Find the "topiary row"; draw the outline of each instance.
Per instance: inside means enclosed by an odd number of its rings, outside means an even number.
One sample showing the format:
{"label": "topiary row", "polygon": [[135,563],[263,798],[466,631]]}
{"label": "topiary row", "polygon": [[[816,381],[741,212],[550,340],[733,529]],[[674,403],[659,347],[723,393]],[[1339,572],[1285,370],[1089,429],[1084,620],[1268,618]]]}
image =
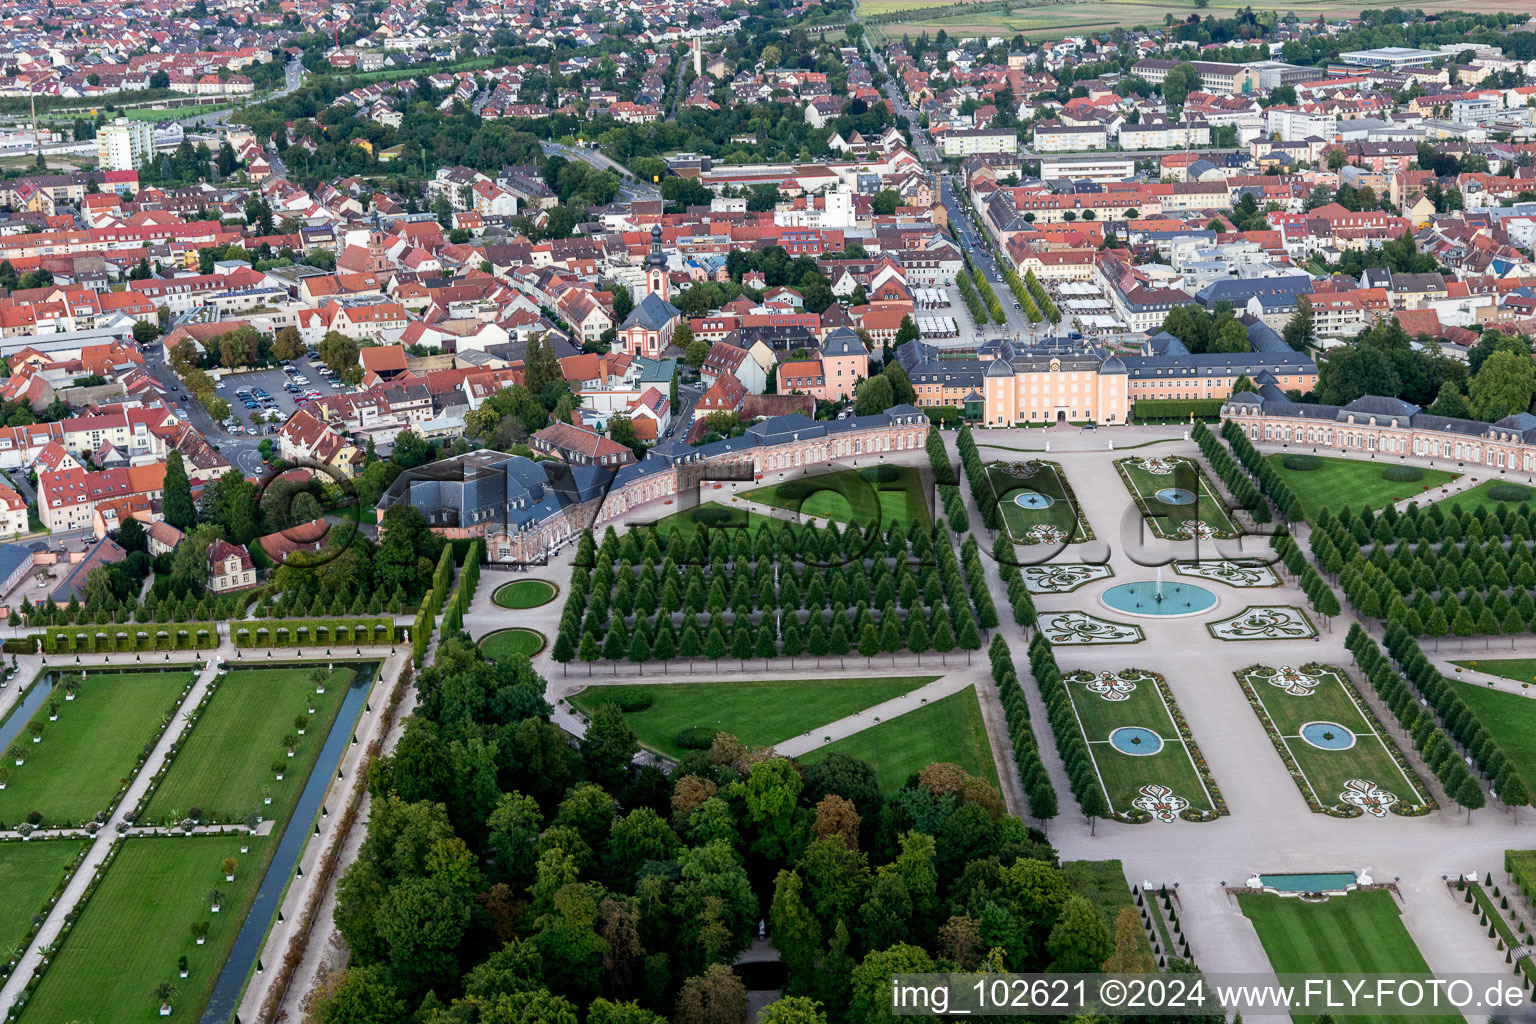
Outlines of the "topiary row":
{"label": "topiary row", "polygon": [[969,425],[961,428],[957,437],[957,447],[961,460],[961,464],[971,488],[971,493],[980,511],[983,524],[990,529],[997,530],[1003,525],[997,497],[987,475],[985,464],[975,443]]}
{"label": "topiary row", "polygon": [[1294,522],[1302,520],[1305,516],[1304,508],[1295,493],[1252,443],[1240,425],[1229,419],[1222,425],[1221,433],[1242,466],[1251,473],[1260,490],[1270,498],[1287,521]]}
{"label": "topiary row", "polygon": [[1006,315],[1000,302],[985,275],[984,271],[980,267],[974,268],[971,272],[974,277],[976,286],[980,296],[990,313],[995,323],[1003,325],[1006,321]]}
{"label": "topiary row", "polygon": [[1020,685],[1007,641],[1000,633],[995,635],[989,648],[992,678],[998,689],[1022,785],[1033,817],[1043,821],[1056,816],[1059,810],[1057,795],[1045,768],[1031,724],[1026,695]]}
{"label": "topiary row", "polygon": [[1298,584],[1317,613],[1325,619],[1338,615],[1342,609],[1334,591],[1306,558],[1299,545],[1285,532],[1275,534],[1271,539],[1271,546],[1280,555],[1283,565],[1298,580]]}
{"label": "topiary row", "polygon": [[1025,314],[1032,324],[1040,322],[1043,317],[1033,297],[1024,283],[1012,267],[1004,267],[1003,272],[1004,279]]}
{"label": "topiary row", "polygon": [[973,282],[969,274],[963,272],[956,275],[956,282],[964,302],[971,314],[973,321],[979,326],[985,325],[988,319],[987,313],[980,298],[977,293]]}
{"label": "topiary row", "polygon": [[[1536,619],[1536,602],[1527,588],[1536,587],[1536,556],[1521,539],[1527,529],[1524,513],[1502,511],[1509,523],[1499,523],[1499,513],[1435,515],[1412,506],[1402,515],[1390,506],[1378,514],[1367,508],[1358,513],[1342,508],[1337,516],[1324,509],[1309,542],[1319,565],[1337,575],[1349,601],[1364,615],[1400,622],[1414,635],[1524,633]],[[1436,553],[1435,535],[1475,535],[1463,543],[1440,542]],[[1506,548],[1501,534],[1508,528],[1517,541]],[[1484,520],[1494,537],[1482,539]]]}
{"label": "topiary row", "polygon": [[1036,633],[1029,647],[1031,670],[1047,710],[1048,718],[1069,782],[1070,788],[1084,815],[1090,818],[1102,817],[1110,813],[1108,801],[1087,746],[1073,706],[1049,642],[1042,633]]}
{"label": "topiary row", "polygon": [[1027,629],[1035,626],[1037,614],[1023,574],[1015,562],[1013,544],[1006,534],[1000,533],[994,542],[993,557],[1000,567],[1000,574],[1006,586],[1015,624]]}
{"label": "topiary row", "polygon": [[1044,317],[1053,323],[1059,322],[1061,318],[1060,312],[1031,269],[1026,272],[1026,285],[1037,304]]}
{"label": "topiary row", "polygon": [[1232,457],[1218,439],[1203,423],[1196,421],[1190,434],[1218,476],[1222,479],[1240,507],[1248,510],[1256,523],[1268,523],[1272,518],[1269,504],[1259,492],[1250,478]]}
{"label": "topiary row", "polygon": [[[1404,708],[1399,717],[1451,798],[1468,811],[1484,806],[1481,785],[1468,769],[1463,754],[1470,756],[1484,777],[1493,780],[1499,800],[1509,807],[1529,805],[1531,798],[1517,769],[1464,701],[1456,685],[1444,677],[1424,655],[1414,638],[1402,626],[1388,626],[1384,645],[1402,672],[1398,674],[1363,629],[1353,628],[1347,642],[1384,701],[1398,714],[1398,707]],[[1428,704],[1428,712],[1419,706],[1419,696]]]}

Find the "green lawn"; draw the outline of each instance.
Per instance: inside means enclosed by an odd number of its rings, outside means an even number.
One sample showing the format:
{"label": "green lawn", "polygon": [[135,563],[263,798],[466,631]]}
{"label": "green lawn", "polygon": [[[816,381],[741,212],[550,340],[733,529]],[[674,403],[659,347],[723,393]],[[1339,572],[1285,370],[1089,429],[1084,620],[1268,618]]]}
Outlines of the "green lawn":
{"label": "green lawn", "polygon": [[[1487,505],[1490,511],[1495,511],[1499,505],[1507,504],[1516,507],[1522,506],[1530,507],[1536,499],[1536,489],[1527,485],[1494,479],[1485,481],[1463,492],[1445,500],[1447,506],[1462,506],[1469,511],[1478,505]],[[1502,483],[1507,487],[1515,486],[1526,492],[1528,497],[1521,501],[1504,501],[1495,499],[1490,493],[1491,489]]]}
{"label": "green lawn", "polygon": [[572,705],[589,715],[605,700],[619,700],[640,691],[652,697],[651,707],[625,714],[641,745],[674,759],[687,753],[675,743],[675,737],[682,730],[699,724],[733,734],[749,747],[764,747],[785,741],[821,726],[916,689],[939,677],[921,677],[840,679],[811,682],[678,683],[628,687],[592,686],[570,697]]}
{"label": "green lawn", "polygon": [[[310,668],[271,668],[231,669],[220,683],[147,806],[143,816],[151,820],[179,820],[193,805],[201,808],[203,821],[236,821],[253,811],[281,822],[290,813],[316,761],[345,694],[358,673],[352,667],[338,666],[320,695],[309,682]],[[296,732],[295,717],[305,715],[309,720],[292,759],[287,758],[283,737]],[[277,782],[270,765],[281,760],[285,778]],[[272,805],[263,804],[264,793],[271,793]]]}
{"label": "green lawn", "polygon": [[82,840],[61,839],[57,840],[0,843],[0,877],[5,879],[5,898],[0,901],[0,953],[23,945],[35,915],[45,910],[45,904],[85,844]]}
{"label": "green lawn", "polygon": [[[1393,894],[1386,890],[1371,890],[1330,897],[1325,903],[1309,903],[1268,893],[1245,893],[1238,896],[1239,907],[1253,924],[1274,971],[1283,974],[1349,973],[1354,974],[1429,974],[1429,968],[1401,920],[1401,911]],[[1382,1023],[1391,1020],[1411,1020],[1417,1022],[1453,1022],[1461,1019],[1458,1015],[1393,1018],[1384,1016],[1351,1016],[1351,1021]],[[1293,1024],[1309,1024],[1315,1017],[1293,1016]]]}
{"label": "green lawn", "polygon": [[[198,1019],[256,893],[273,841],[267,837],[250,837],[250,853],[240,854],[241,837],[231,836],[130,837],[123,844],[20,1017],[31,1024],[56,1024],[67,1021],[149,1022],[159,1020],[159,1007],[151,992],[162,980],[177,986],[176,1019]],[[220,863],[229,856],[239,860],[234,883],[226,882]],[[210,924],[205,946],[196,945],[190,927],[199,921]],[[224,896],[220,912],[213,915],[205,895],[216,887]],[[189,978],[177,978],[177,958],[184,955],[189,959]]]}
{"label": "green lawn", "polygon": [[773,520],[762,514],[749,512],[741,507],[730,505],[728,497],[725,503],[707,501],[693,508],[680,510],[662,517],[654,523],[661,538],[665,539],[674,525],[678,527],[682,540],[686,542],[701,529],[737,529],[746,528],[753,535],[766,524],[771,524]]}
{"label": "green lawn", "polygon": [[184,685],[193,677],[188,670],[160,672],[90,673],[74,701],[62,701],[58,721],[48,722],[50,698],[33,717],[44,726],[42,743],[34,743],[25,729],[13,744],[26,755],[23,767],[10,762],[11,776],[7,788],[0,792],[0,821],[15,823],[34,810],[41,814],[45,823],[77,823],[107,809],[116,801],[144,746],[154,744],[174,710]]}
{"label": "green lawn", "polygon": [[[1260,702],[1255,712],[1272,723],[1303,776],[1295,781],[1305,794],[1309,789],[1323,808],[1340,805],[1346,781],[1358,779],[1373,782],[1383,790],[1393,793],[1402,805],[1416,804],[1429,799],[1418,780],[1406,775],[1392,751],[1391,740],[1380,734],[1362,710],[1355,695],[1336,669],[1324,666],[1307,666],[1301,671],[1312,680],[1291,684],[1307,693],[1294,692],[1275,682],[1276,676],[1263,676],[1251,671],[1243,680]],[[1303,727],[1310,723],[1329,723],[1334,728],[1318,733],[1324,743],[1351,736],[1354,745],[1340,749],[1324,749],[1301,737]]]}
{"label": "green lawn", "polygon": [[481,649],[486,658],[494,661],[520,654],[531,657],[535,655],[544,647],[545,637],[536,631],[523,628],[515,627],[496,631],[482,638],[480,642]]}
{"label": "green lawn", "polygon": [[544,580],[530,579],[515,581],[501,585],[494,592],[492,598],[494,603],[501,607],[511,609],[525,609],[542,606],[555,598],[558,592],[553,584]]}
{"label": "green lawn", "polygon": [[1100,912],[1110,933],[1114,934],[1117,917],[1123,908],[1129,908],[1137,914],[1137,938],[1140,952],[1151,954],[1151,946],[1140,923],[1140,914],[1132,897],[1121,861],[1112,859],[1099,861],[1066,861],[1061,863],[1061,868],[1074,892],[1087,898]]}
{"label": "green lawn", "polygon": [[[1166,465],[1170,469],[1159,473],[1152,472],[1144,465],[1143,458],[1118,459],[1115,463],[1128,490],[1141,499],[1145,507],[1145,518],[1155,535],[1162,538],[1189,539],[1183,527],[1184,522],[1199,520],[1212,530],[1215,537],[1236,537],[1241,532],[1229,517],[1225,503],[1213,489],[1196,463],[1185,456],[1146,456],[1145,460],[1156,460],[1153,465]],[[1184,503],[1171,503],[1157,498],[1158,493],[1167,489],[1178,489],[1194,495],[1194,500]]]}
{"label": "green lawn", "polygon": [[920,472],[912,467],[882,465],[861,470],[847,470],[799,478],[745,492],[741,497],[755,502],[793,510],[805,515],[842,522],[866,524],[877,519],[884,526],[895,520],[905,528],[915,519],[924,523],[932,521]]}
{"label": "green lawn", "polygon": [[[1188,749],[1153,674],[1140,669],[1125,669],[1115,673],[1073,672],[1064,679],[1112,811],[1130,813],[1144,786],[1165,786],[1198,810],[1216,811],[1217,803],[1200,776],[1192,757],[1199,752]],[[1124,752],[1110,741],[1110,735],[1121,728],[1138,727],[1154,732],[1163,742],[1159,751],[1149,754]],[[1133,744],[1138,750],[1152,747],[1151,741]]]}
{"label": "green lawn", "polygon": [[910,775],[936,762],[954,763],[968,773],[998,784],[994,759],[974,688],[968,688],[868,729],[820,747],[797,758],[803,763],[815,763],[834,751],[872,764],[883,792],[897,793]]}
{"label": "green lawn", "polygon": [[[1036,527],[1053,527],[1060,531],[1069,543],[1092,539],[1093,535],[1065,482],[1058,464],[1037,460],[1026,462],[998,462],[987,465],[987,478],[997,497],[1004,522],[1014,542],[1026,544],[1051,542],[1051,538],[1030,534]],[[1017,496],[1037,493],[1050,500],[1051,504],[1044,508],[1028,508],[1017,504]]]}
{"label": "green lawn", "polygon": [[1302,503],[1308,519],[1312,519],[1326,507],[1335,512],[1347,505],[1357,510],[1364,504],[1374,509],[1422,494],[1457,478],[1461,474],[1422,467],[1422,478],[1417,481],[1392,481],[1382,478],[1383,471],[1392,463],[1362,459],[1316,456],[1321,466],[1312,470],[1290,470],[1283,464],[1287,453],[1275,453],[1265,457],[1282,479],[1290,486]]}
{"label": "green lawn", "polygon": [[[1519,773],[1529,790],[1536,791],[1536,699],[1468,683],[1458,689],[1459,694]],[[1477,662],[1476,670],[1524,682],[1532,682],[1536,674],[1536,661],[1528,659]],[[1464,667],[1468,662],[1457,662]]]}

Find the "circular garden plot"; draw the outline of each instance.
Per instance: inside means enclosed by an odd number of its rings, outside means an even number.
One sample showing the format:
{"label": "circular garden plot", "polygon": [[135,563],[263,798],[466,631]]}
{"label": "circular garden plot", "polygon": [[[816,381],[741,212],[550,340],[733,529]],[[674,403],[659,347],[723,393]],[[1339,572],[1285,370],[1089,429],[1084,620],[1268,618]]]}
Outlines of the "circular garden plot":
{"label": "circular garden plot", "polygon": [[506,583],[497,588],[493,595],[493,602],[500,607],[511,609],[527,609],[541,606],[550,602],[557,596],[558,590],[554,584],[540,579],[529,579]]}
{"label": "circular garden plot", "polygon": [[518,627],[496,630],[480,639],[479,645],[485,657],[493,661],[498,661],[520,654],[533,657],[543,649],[546,643],[544,635],[534,630]]}

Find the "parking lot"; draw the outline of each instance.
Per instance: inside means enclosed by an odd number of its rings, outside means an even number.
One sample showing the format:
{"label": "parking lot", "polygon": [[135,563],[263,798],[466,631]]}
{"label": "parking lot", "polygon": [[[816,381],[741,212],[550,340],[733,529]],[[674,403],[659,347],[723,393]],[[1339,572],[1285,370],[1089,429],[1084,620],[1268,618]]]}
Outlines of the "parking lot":
{"label": "parking lot", "polygon": [[[227,374],[220,379],[217,394],[229,403],[232,417],[240,421],[242,435],[250,425],[251,416],[259,412],[263,414],[269,426],[275,426],[271,419],[274,412],[278,415],[277,424],[281,423],[300,407],[297,400],[306,391],[317,391],[324,395],[341,394],[346,388],[331,388],[329,379],[321,374],[322,365],[318,359],[311,360],[306,356],[302,356],[292,364],[308,382],[299,393],[292,393],[283,387],[293,379],[279,368]],[[261,408],[253,409],[245,407],[248,400],[255,400],[255,396],[239,395],[236,391],[261,389],[266,392],[267,403]]]}

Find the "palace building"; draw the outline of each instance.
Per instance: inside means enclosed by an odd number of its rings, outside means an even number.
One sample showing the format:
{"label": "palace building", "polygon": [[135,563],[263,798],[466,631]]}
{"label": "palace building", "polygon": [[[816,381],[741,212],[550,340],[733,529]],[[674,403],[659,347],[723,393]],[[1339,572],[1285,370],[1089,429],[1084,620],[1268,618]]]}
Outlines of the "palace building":
{"label": "palace building", "polygon": [[1254,443],[1294,444],[1339,452],[1428,457],[1480,465],[1491,469],[1524,472],[1536,471],[1536,417],[1526,413],[1511,415],[1494,423],[1429,414],[1401,399],[1367,395],[1343,406],[1296,403],[1271,383],[1257,381],[1259,392],[1246,391],[1233,395],[1221,410],[1222,419],[1237,422]]}
{"label": "palace building", "polygon": [[750,481],[772,472],[784,472],[829,462],[914,452],[925,447],[929,425],[928,415],[912,405],[898,405],[881,413],[827,421],[813,420],[799,413],[768,418],[748,427],[744,435],[694,447],[674,440],[653,447],[641,461],[614,469],[597,465],[535,460],[488,451],[471,452],[402,473],[380,499],[378,513],[402,501],[419,508],[432,530],[448,539],[483,537],[488,562],[524,563],[542,560],[590,529],[652,504],[656,520],[689,505],[681,499],[712,481]]}
{"label": "palace building", "polygon": [[[1316,365],[1306,354],[1267,346],[1261,352],[1193,354],[1171,335],[1158,335],[1143,345],[1142,354],[1117,356],[1087,341],[1053,338],[1030,344],[1005,339],[986,343],[974,352],[946,352],[921,341],[909,342],[897,350],[897,358],[915,388],[918,405],[963,407],[967,417],[990,427],[1059,423],[1124,424],[1134,415],[1135,402],[1144,399],[1226,399],[1239,377],[1274,379],[1282,390],[1310,391],[1316,383]],[[1250,336],[1258,335],[1261,324],[1250,327]]]}

